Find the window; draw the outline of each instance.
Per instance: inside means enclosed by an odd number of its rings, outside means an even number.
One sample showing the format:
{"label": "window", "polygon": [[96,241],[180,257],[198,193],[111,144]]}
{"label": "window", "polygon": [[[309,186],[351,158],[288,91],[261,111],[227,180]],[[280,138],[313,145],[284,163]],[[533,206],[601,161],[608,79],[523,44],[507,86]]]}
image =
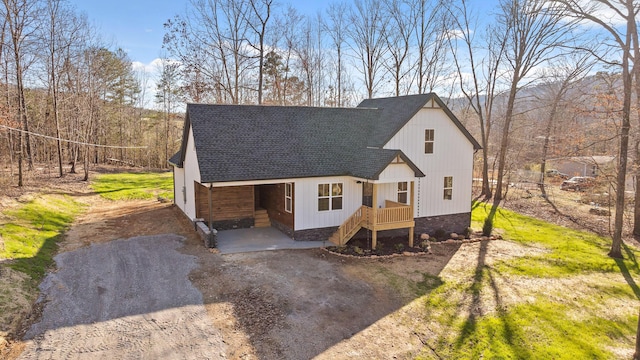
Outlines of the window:
{"label": "window", "polygon": [[425,132],[425,154],[432,154],[434,151],[434,129],[426,129]]}
{"label": "window", "polygon": [[289,213],[293,212],[292,211],[292,192],[293,184],[291,183],[285,183],[285,211]]}
{"label": "window", "polygon": [[447,176],[445,177],[444,178],[444,200],[452,200],[453,182],[453,177],[451,176]]}
{"label": "window", "polygon": [[405,204],[407,204],[408,196],[408,190],[407,192],[408,187],[408,183],[406,182],[398,182],[397,197],[397,202]]}
{"label": "window", "polygon": [[331,183],[327,184],[318,184],[318,211],[337,210],[342,209],[343,183]]}

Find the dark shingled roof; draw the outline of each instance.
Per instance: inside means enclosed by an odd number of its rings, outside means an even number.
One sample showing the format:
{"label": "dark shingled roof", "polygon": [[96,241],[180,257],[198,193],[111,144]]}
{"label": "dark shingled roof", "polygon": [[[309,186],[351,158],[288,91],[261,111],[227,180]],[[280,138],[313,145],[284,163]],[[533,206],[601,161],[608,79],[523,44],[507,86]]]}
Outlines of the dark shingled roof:
{"label": "dark shingled roof", "polygon": [[473,145],[475,149],[480,149],[481,146],[435,93],[423,94],[384,98],[368,99],[362,101],[358,106],[360,108],[371,108],[380,109],[381,114],[376,124],[375,130],[369,141],[369,146],[376,147],[382,147],[426,104],[432,100],[441,108]]}
{"label": "dark shingled roof", "polygon": [[[172,164],[182,168],[190,126],[193,132],[202,183],[349,175],[366,179],[377,179],[380,173],[399,155],[414,171],[415,175],[421,177],[425,175],[399,150],[382,149],[383,145],[432,97],[438,98],[433,94],[394,98],[366,100],[357,108],[329,108],[282,106],[224,105],[188,104],[181,150],[168,160]],[[474,146],[478,143],[469,135]],[[375,105],[381,109],[370,108]]]}
{"label": "dark shingled roof", "polygon": [[168,160],[169,164],[177,166],[181,168],[182,166],[182,153],[180,149],[177,153],[176,153]]}

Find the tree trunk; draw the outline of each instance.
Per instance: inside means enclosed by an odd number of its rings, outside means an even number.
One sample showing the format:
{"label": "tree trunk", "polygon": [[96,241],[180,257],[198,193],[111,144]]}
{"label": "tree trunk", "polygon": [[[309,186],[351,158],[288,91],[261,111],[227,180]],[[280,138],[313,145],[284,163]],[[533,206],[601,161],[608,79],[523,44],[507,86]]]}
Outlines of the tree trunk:
{"label": "tree trunk", "polygon": [[638,322],[636,337],[635,348],[635,352],[633,356],[633,360],[640,360],[640,317],[639,315]]}
{"label": "tree trunk", "polygon": [[554,120],[556,116],[557,110],[561,96],[563,96],[565,87],[567,83],[566,81],[562,83],[562,87],[558,93],[554,98],[545,129],[544,140],[541,159],[540,180],[540,188],[543,198],[547,198],[546,190],[545,185],[545,179],[546,163],[550,140],[552,126]]}
{"label": "tree trunk", "polygon": [[[635,143],[635,165],[634,172],[635,182],[634,215],[634,220],[633,235],[640,236],[640,138],[636,138]],[[640,93],[636,90],[639,101],[640,99]]]}
{"label": "tree trunk", "polygon": [[[517,90],[518,78],[514,75],[511,86],[508,100],[503,129],[502,137],[500,145],[500,151],[498,165],[498,173],[493,205],[497,207],[500,203],[503,197],[503,189],[502,191],[504,174],[506,163],[506,153],[508,149],[510,124],[512,120],[514,107]],[[516,69],[515,74],[519,73],[520,69]]]}
{"label": "tree trunk", "polygon": [[[616,209],[614,227],[614,233],[612,241],[612,245],[608,255],[614,258],[622,258],[621,246],[622,244],[623,218],[625,207],[625,191],[627,168],[627,162],[630,126],[631,99],[632,83],[632,73],[630,73],[629,62],[632,56],[630,47],[631,43],[631,32],[636,31],[635,24],[635,20],[628,19],[627,23],[626,42],[627,47],[624,51],[622,65],[622,72],[624,96],[622,114],[622,120],[620,136],[620,144],[618,164],[618,171],[616,185]],[[633,15],[633,8],[630,8],[628,13]]]}
{"label": "tree trunk", "polygon": [[[60,137],[60,132],[58,104],[58,98],[57,100],[58,95],[56,87],[56,81],[55,72],[52,67],[52,72],[51,76],[52,80],[53,105],[54,118],[56,130],[58,162],[59,170],[59,178],[64,176],[63,170],[62,147],[62,143]],[[52,60],[52,65],[54,65],[53,62]]]}

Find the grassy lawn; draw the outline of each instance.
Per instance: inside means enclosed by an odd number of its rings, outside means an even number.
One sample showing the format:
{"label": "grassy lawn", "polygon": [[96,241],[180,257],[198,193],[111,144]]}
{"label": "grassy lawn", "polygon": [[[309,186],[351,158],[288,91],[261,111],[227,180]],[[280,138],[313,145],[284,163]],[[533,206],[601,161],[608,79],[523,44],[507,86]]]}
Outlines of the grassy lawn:
{"label": "grassy lawn", "polygon": [[[638,251],[625,246],[625,260],[615,260],[606,256],[611,241],[589,233],[557,226],[505,210],[499,210],[493,224],[516,251],[500,253],[499,244],[504,242],[484,242],[477,245],[477,258],[472,259],[474,265],[450,270],[445,268],[441,274],[442,284],[418,300],[423,302],[423,319],[427,327],[436,334],[418,358],[477,359],[601,359],[630,358],[633,353],[640,295],[637,283],[640,271],[637,261]],[[480,228],[490,208],[478,203],[473,211],[474,228]]]}
{"label": "grassy lawn", "polygon": [[129,173],[103,174],[96,176],[92,184],[94,191],[103,197],[112,200],[153,199],[159,197],[173,199],[173,184],[172,173],[168,172],[162,173]]}
{"label": "grassy lawn", "polygon": [[53,256],[57,253],[58,243],[62,238],[64,232],[70,226],[76,216],[83,210],[84,206],[69,196],[63,195],[38,195],[17,206],[3,211],[0,215],[0,260],[6,261],[0,265],[0,320],[0,341],[10,333],[15,333],[19,328],[22,319],[30,313],[32,303],[37,296],[37,286],[53,263]]}
{"label": "grassy lawn", "polygon": [[27,274],[37,283],[44,275],[46,270],[52,263],[57,248],[57,244],[64,232],[72,222],[77,214],[83,209],[83,205],[66,195],[37,195],[35,198],[13,209],[4,211],[2,214],[5,219],[0,229],[0,234],[5,245],[0,251],[0,259],[14,259],[8,263],[11,268]]}

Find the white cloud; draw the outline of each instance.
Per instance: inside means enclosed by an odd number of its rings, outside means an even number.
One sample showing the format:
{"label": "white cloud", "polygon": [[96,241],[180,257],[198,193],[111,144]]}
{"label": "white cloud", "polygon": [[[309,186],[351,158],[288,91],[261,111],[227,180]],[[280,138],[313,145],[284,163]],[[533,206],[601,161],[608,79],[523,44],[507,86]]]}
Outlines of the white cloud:
{"label": "white cloud", "polygon": [[[611,26],[616,27],[626,24],[626,20],[622,17],[613,9],[603,3],[591,0],[581,0],[577,2],[584,9],[590,9],[589,13],[600,20]],[[625,14],[626,10],[623,5],[614,1],[610,1],[611,5],[615,6],[621,13]],[[597,27],[600,26],[591,21],[587,20],[584,20],[579,23],[586,27]]]}
{"label": "white cloud", "polygon": [[[148,109],[157,109],[158,107],[155,101],[157,82],[161,75],[163,58],[157,58],[148,63],[144,63],[137,61],[132,61],[132,68],[136,73],[141,87],[145,93],[140,95],[144,97],[143,102],[143,106]],[[176,63],[176,60],[168,60],[169,63]]]}
{"label": "white cloud", "polygon": [[156,107],[155,101],[155,97],[157,82],[161,61],[161,59],[157,58],[147,64],[137,61],[132,62],[132,68],[137,74],[138,80],[143,91],[140,95],[144,97],[142,100],[143,102],[143,107],[151,109]]}

